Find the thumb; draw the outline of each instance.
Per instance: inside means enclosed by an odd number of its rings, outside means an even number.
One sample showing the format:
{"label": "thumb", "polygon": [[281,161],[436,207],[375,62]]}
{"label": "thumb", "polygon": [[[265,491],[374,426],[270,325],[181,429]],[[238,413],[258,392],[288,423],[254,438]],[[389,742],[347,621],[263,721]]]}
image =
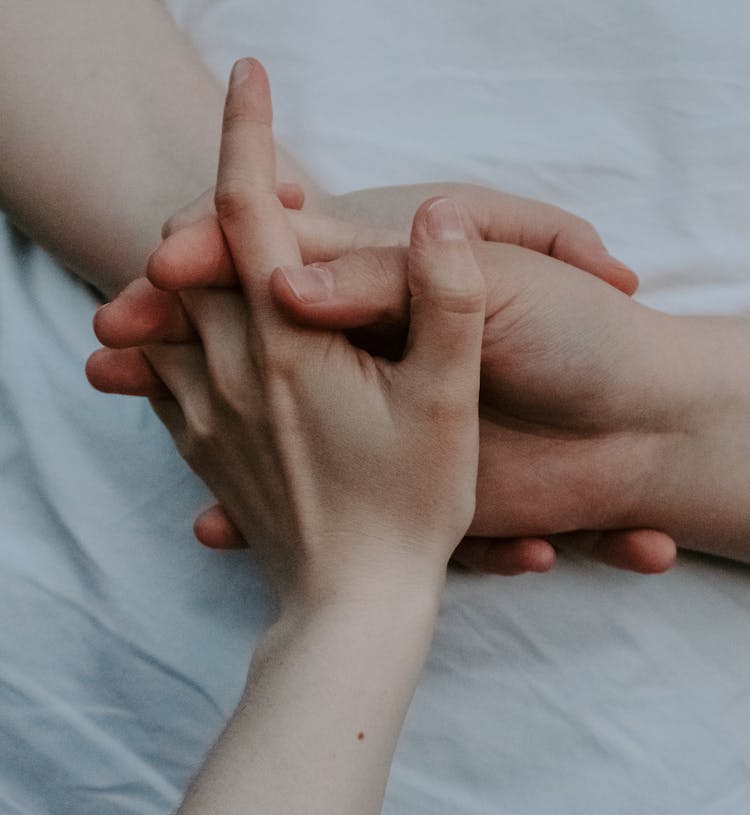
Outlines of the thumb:
{"label": "thumb", "polygon": [[399,368],[414,382],[431,389],[439,382],[463,401],[471,394],[474,401],[478,398],[480,361],[485,314],[485,281],[472,252],[458,207],[450,198],[437,198],[426,201],[415,214],[408,253],[408,284],[411,297],[410,324],[404,359]]}
{"label": "thumb", "polygon": [[357,250],[335,260],[320,262],[298,268],[281,268],[274,271],[270,281],[271,291],[278,304],[299,324],[325,327],[329,329],[346,329],[377,325],[407,325],[409,313],[409,290],[407,278],[407,250],[396,247]]}

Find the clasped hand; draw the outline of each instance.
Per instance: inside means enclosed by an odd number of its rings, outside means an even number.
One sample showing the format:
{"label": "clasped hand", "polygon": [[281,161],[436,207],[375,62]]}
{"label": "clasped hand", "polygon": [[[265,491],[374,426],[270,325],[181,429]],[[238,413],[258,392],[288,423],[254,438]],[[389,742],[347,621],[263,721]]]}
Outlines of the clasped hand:
{"label": "clasped hand", "polygon": [[[253,114],[226,120],[217,199],[220,217],[172,222],[173,232],[151,262],[151,275],[166,286],[242,282],[250,307],[231,289],[183,291],[179,298],[140,282],[97,316],[99,338],[114,345],[147,342],[148,367],[140,351],[100,352],[89,365],[90,378],[103,387],[119,353],[120,373],[135,365],[136,392],[148,394],[188,460],[211,487],[245,538],[300,540],[313,510],[299,496],[338,512],[337,520],[349,533],[373,525],[343,512],[352,475],[345,463],[353,459],[366,480],[359,498],[374,506],[411,508],[409,533],[433,536],[476,473],[465,473],[446,490],[433,481],[437,458],[450,456],[452,431],[441,424],[442,411],[421,401],[436,394],[453,405],[477,404],[471,382],[451,373],[451,359],[462,351],[460,339],[434,311],[435,328],[420,340],[425,349],[431,344],[435,364],[414,367],[417,293],[437,263],[468,285],[477,261],[487,281],[487,311],[482,350],[481,445],[476,515],[458,556],[469,565],[502,572],[549,568],[552,536],[579,530],[597,530],[590,553],[608,563],[642,571],[660,571],[673,562],[674,543],[661,533],[641,529],[632,509],[648,483],[649,466],[662,450],[659,428],[638,423],[638,382],[649,381],[649,372],[634,365],[633,345],[654,332],[650,313],[607,284],[537,252],[498,243],[465,243],[466,237],[486,237],[469,207],[455,220],[449,242],[430,237],[430,216],[453,205],[441,201],[422,207],[415,218],[409,248],[371,249],[305,268],[297,246],[316,242],[308,224],[295,212],[294,231],[276,196],[269,104],[257,64],[248,85]],[[362,329],[371,337],[408,335],[404,359],[394,364],[356,348],[330,329]],[[385,466],[393,457],[382,422],[392,416],[413,417],[407,438],[416,440],[421,420],[425,446],[411,449],[412,468]],[[298,453],[309,464],[308,474],[292,487],[288,467]],[[385,244],[399,239],[398,234],[359,231],[358,238]],[[240,151],[235,130],[247,118],[254,128]],[[431,497],[426,515],[411,492],[415,484]],[[380,383],[398,409],[369,390]],[[313,525],[312,537],[335,535],[333,528]],[[318,453],[291,451],[326,439]],[[299,558],[290,553],[280,560],[286,573]],[[187,261],[197,268],[192,276],[175,274]],[[279,366],[295,385],[277,383]],[[212,251],[196,256],[194,248],[208,243]],[[467,357],[455,358],[455,364],[473,370]],[[627,276],[611,282],[633,289]],[[390,453],[373,455],[379,440]],[[197,332],[203,345],[185,343]],[[132,313],[142,317],[134,333]]]}

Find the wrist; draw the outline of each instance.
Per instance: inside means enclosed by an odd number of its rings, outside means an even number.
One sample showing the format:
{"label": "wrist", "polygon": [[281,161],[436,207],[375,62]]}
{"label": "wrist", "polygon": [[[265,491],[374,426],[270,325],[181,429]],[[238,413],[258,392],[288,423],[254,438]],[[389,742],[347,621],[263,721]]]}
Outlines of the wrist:
{"label": "wrist", "polygon": [[[254,652],[249,676],[280,657],[301,643],[328,643],[328,648],[347,662],[354,658],[356,651],[359,668],[364,670],[371,659],[381,663],[387,653],[394,657],[408,653],[413,656],[418,670],[429,648],[439,608],[439,594],[422,591],[411,593],[400,591],[383,591],[382,593],[372,592],[357,597],[329,596],[313,598],[293,597],[283,603],[278,617],[265,633]],[[373,664],[373,669],[383,667]]]}
{"label": "wrist", "polygon": [[737,559],[747,560],[750,541],[750,437],[748,433],[750,410],[750,378],[740,350],[750,346],[750,322],[741,318],[668,317],[669,331],[660,336],[661,399],[662,425],[655,447],[654,466],[649,480],[641,516],[648,524],[673,536],[681,546]]}
{"label": "wrist", "polygon": [[425,563],[416,563],[413,568],[400,561],[387,566],[374,557],[369,563],[349,564],[343,569],[340,564],[327,561],[319,564],[318,568],[308,568],[303,576],[280,593],[280,618],[292,621],[331,615],[363,621],[374,620],[385,622],[389,619],[417,619],[436,616],[445,582],[446,566],[441,568]]}

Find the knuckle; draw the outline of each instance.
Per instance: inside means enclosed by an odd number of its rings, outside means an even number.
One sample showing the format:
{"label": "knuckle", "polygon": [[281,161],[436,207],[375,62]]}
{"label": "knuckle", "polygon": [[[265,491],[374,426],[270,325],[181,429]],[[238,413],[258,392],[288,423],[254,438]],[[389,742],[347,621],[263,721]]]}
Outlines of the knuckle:
{"label": "knuckle", "polygon": [[467,284],[465,288],[457,289],[436,286],[427,292],[423,292],[420,296],[442,312],[450,314],[465,315],[484,313],[486,299],[484,290]]}
{"label": "knuckle", "polygon": [[347,270],[347,274],[351,274],[351,269],[362,277],[369,282],[381,283],[387,280],[389,276],[389,271],[385,263],[381,253],[370,247],[366,247],[358,250],[350,256],[352,261],[351,267]]}
{"label": "knuckle", "polygon": [[290,342],[273,341],[261,335],[258,340],[255,362],[260,380],[268,383],[285,381],[290,382],[296,381],[299,377],[300,371],[300,354]]}
{"label": "knuckle", "polygon": [[251,208],[252,196],[245,183],[240,179],[225,179],[217,187],[214,198],[214,204],[219,221],[230,221],[247,214]]}
{"label": "knuckle", "polygon": [[214,375],[213,380],[214,391],[217,399],[223,408],[224,412],[237,418],[244,418],[247,414],[252,396],[251,389],[247,377],[234,371],[223,370]]}
{"label": "knuckle", "polygon": [[438,386],[425,393],[422,399],[421,409],[428,421],[441,425],[445,434],[442,440],[446,445],[451,443],[450,427],[462,428],[476,420],[478,408],[475,401],[467,399],[465,393],[458,392],[455,388],[450,388],[446,386]]}
{"label": "knuckle", "polygon": [[193,406],[185,411],[185,416],[187,428],[187,432],[184,443],[185,451],[181,451],[188,462],[192,464],[201,460],[205,454],[215,446],[217,437],[215,425],[207,413]]}
{"label": "knuckle", "polygon": [[276,349],[268,354],[264,360],[264,368],[268,379],[276,382],[283,381],[289,383],[296,382],[300,377],[300,368],[298,359],[286,349]]}
{"label": "knuckle", "polygon": [[242,128],[254,125],[258,119],[246,108],[240,105],[235,105],[227,104],[224,109],[222,118],[222,122],[224,130],[231,130],[237,128]]}

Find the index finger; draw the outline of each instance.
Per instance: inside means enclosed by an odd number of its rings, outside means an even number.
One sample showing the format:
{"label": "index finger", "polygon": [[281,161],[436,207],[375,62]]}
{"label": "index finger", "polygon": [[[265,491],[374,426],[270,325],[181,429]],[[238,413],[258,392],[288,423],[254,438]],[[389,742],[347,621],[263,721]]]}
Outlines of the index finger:
{"label": "index finger", "polygon": [[297,241],[276,192],[275,150],[272,129],[272,111],[268,78],[263,66],[255,59],[241,59],[235,64],[231,75],[225,104],[215,202],[218,218],[231,253],[240,282],[251,305],[254,319],[274,323],[280,321],[268,294],[268,279],[274,268],[281,266],[297,266],[302,262]]}

